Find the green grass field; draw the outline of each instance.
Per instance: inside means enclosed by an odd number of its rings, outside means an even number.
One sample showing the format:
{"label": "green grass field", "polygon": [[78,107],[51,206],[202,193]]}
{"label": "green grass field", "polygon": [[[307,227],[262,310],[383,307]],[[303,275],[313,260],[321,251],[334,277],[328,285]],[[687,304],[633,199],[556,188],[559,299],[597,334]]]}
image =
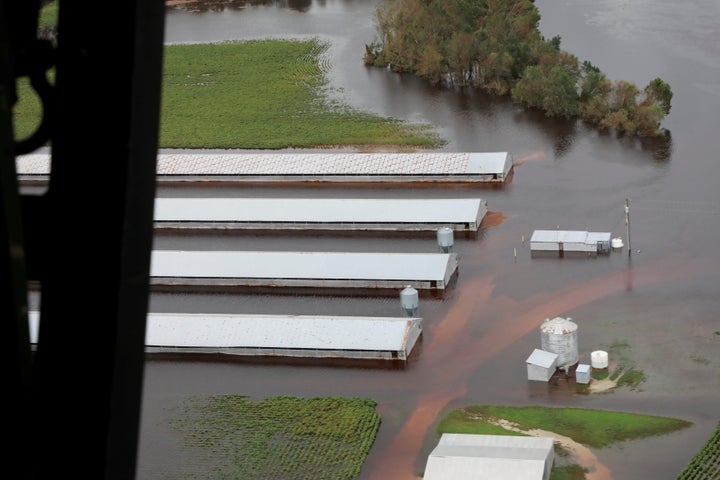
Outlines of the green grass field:
{"label": "green grass field", "polygon": [[[691,423],[680,419],[609,411],[573,408],[522,407],[487,406],[470,406],[447,413],[440,421],[436,430],[438,438],[443,433],[487,434],[492,435],[524,435],[523,431],[539,429],[567,437],[584,446],[598,449],[623,441],[661,435],[689,427]],[[586,478],[584,468],[568,460],[556,463],[551,473],[551,480],[582,480]],[[511,430],[500,425],[498,419],[510,423],[515,429]],[[556,459],[563,457],[564,452],[556,447]]]}
{"label": "green grass field", "polygon": [[[353,109],[343,102],[340,95],[328,85],[327,72],[330,67],[324,55],[328,45],[314,39],[301,41],[289,40],[259,40],[211,44],[167,45],[164,51],[159,147],[190,149],[279,149],[287,148],[390,147],[396,150],[412,150],[437,147],[445,143],[430,125],[418,125]],[[14,106],[15,138],[22,139],[28,137],[40,122],[42,107],[26,79],[18,81],[19,102]],[[47,72],[51,83],[55,72]]]}

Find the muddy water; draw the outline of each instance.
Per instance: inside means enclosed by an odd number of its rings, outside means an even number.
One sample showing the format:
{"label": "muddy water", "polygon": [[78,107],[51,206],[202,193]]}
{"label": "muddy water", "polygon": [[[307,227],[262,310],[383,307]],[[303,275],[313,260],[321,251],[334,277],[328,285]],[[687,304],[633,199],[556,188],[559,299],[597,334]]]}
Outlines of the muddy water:
{"label": "muddy water", "polygon": [[[458,283],[440,299],[420,299],[425,332],[412,361],[403,369],[248,364],[215,358],[204,361],[147,361],[138,475],[142,479],[177,478],[184,468],[181,440],[167,425],[174,406],[193,393],[240,393],[258,398],[270,395],[362,395],[377,400],[383,423],[361,475],[364,480],[411,479],[421,475],[427,456],[437,442],[434,425],[447,410],[470,404],[540,405],[610,409],[679,417],[695,422],[692,428],[671,435],[629,442],[592,452],[599,464],[592,478],[606,480],[673,478],[706,440],[720,417],[720,251],[716,246],[720,233],[720,165],[717,154],[720,125],[720,8],[711,2],[639,2],[538,0],[545,36],[561,35],[564,48],[598,66],[612,78],[632,81],[642,86],[658,75],[674,88],[673,108],[665,123],[671,134],[666,142],[642,142],[598,133],[573,123],[543,120],[504,101],[464,92],[439,91],[385,71],[364,68],[358,61],[363,44],[372,39],[372,2],[314,2],[306,10],[265,7],[199,13],[168,12],[168,41],[209,41],[247,36],[321,35],[334,41],[330,74],[352,104],[406,120],[432,122],[449,140],[446,151],[512,151],[517,162],[513,181],[502,188],[333,188],[161,188],[159,195],[279,196],[483,197],[491,210],[477,238],[456,238],[454,249],[460,256]],[[526,380],[525,358],[540,345],[539,323],[551,316],[571,317],[577,323],[580,362],[589,363],[592,350],[609,350],[611,362],[631,363],[648,377],[639,388],[578,396],[569,390]],[[157,294],[151,300],[151,310],[160,311],[366,315],[400,315],[399,298],[316,295]],[[437,251],[433,235],[300,235],[226,234],[222,235],[157,235],[155,248],[365,251]],[[583,258],[539,258],[530,256],[528,241],[534,229],[552,228],[609,231],[624,238],[627,247],[606,256]],[[630,251],[623,203],[630,199]]]}

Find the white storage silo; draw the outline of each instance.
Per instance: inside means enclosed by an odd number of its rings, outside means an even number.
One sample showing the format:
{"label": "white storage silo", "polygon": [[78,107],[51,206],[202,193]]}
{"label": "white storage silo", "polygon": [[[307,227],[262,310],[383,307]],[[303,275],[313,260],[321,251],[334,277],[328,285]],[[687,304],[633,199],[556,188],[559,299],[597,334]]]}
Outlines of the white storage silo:
{"label": "white storage silo", "polygon": [[437,234],[437,241],[440,248],[442,252],[447,253],[451,252],[453,247],[454,241],[454,234],[452,229],[446,226],[438,229]]}
{"label": "white storage silo", "polygon": [[541,348],[546,351],[554,353],[558,355],[558,360],[557,364],[558,368],[565,369],[577,363],[579,359],[578,351],[577,330],[577,325],[569,318],[556,317],[552,319],[546,319],[541,326]]}
{"label": "white storage silo", "polygon": [[418,309],[419,303],[419,295],[417,290],[411,286],[408,286],[400,292],[400,297],[401,309],[404,317],[413,317],[417,316]]}

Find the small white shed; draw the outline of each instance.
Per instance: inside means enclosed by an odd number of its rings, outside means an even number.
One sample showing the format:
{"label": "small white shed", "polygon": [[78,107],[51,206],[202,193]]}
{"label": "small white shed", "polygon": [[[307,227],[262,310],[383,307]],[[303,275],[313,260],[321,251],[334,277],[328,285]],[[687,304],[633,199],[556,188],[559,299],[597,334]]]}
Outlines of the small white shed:
{"label": "small white shed", "polygon": [[530,356],[526,359],[528,380],[537,381],[543,381],[547,382],[553,375],[557,368],[557,363],[559,358],[558,354],[539,349],[534,349]]}
{"label": "small white shed", "polygon": [[564,230],[535,230],[532,235],[530,241],[531,252],[536,253],[556,253],[562,256],[565,253],[583,253],[595,255],[599,253],[610,253],[611,232],[566,231]]}
{"label": "small white shed", "polygon": [[578,364],[575,374],[576,383],[586,384],[590,383],[591,377],[591,369],[590,365],[586,364]]}
{"label": "small white shed", "polygon": [[423,480],[548,480],[554,461],[554,439],[550,437],[537,437],[506,435],[452,434],[445,433],[428,458]]}

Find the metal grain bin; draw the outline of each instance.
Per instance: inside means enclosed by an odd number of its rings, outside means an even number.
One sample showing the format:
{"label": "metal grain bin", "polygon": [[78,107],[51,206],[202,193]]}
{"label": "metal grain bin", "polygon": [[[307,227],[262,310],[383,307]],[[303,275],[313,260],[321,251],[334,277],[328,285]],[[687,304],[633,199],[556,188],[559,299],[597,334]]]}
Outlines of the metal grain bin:
{"label": "metal grain bin", "polygon": [[417,290],[411,286],[408,286],[402,290],[400,294],[401,309],[404,317],[413,317],[417,315],[418,308],[419,304],[419,295]]}
{"label": "metal grain bin", "polygon": [[577,325],[568,318],[556,317],[552,319],[546,319],[541,326],[541,342],[542,350],[558,354],[558,368],[565,369],[577,363],[579,358],[578,352]]}

